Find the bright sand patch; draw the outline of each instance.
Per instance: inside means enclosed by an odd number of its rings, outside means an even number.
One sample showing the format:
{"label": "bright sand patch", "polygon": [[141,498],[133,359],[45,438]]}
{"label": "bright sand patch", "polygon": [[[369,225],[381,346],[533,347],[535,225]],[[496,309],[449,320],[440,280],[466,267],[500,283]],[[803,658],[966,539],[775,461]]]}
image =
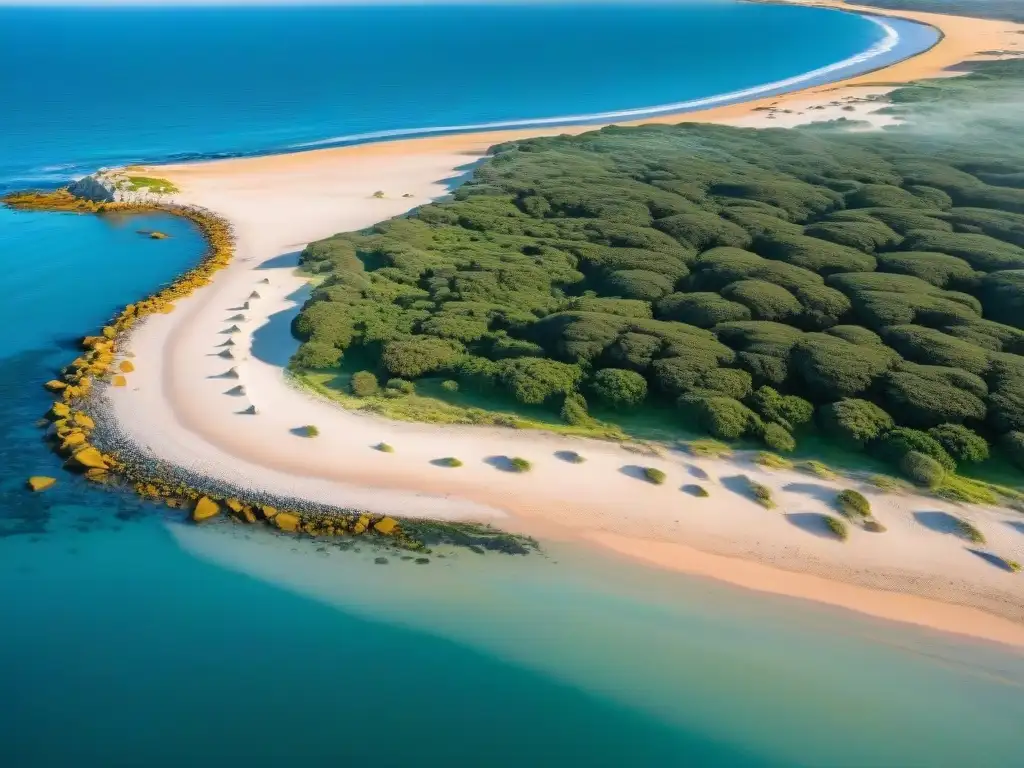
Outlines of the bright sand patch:
{"label": "bright sand patch", "polygon": [[[1024,537],[1017,512],[994,509],[966,509],[924,498],[866,493],[888,533],[872,534],[855,528],[846,544],[824,535],[820,523],[841,485],[794,472],[770,472],[741,461],[695,460],[677,452],[654,458],[629,454],[616,445],[520,431],[398,423],[347,411],[288,386],[282,370],[295,347],[288,325],[309,292],[304,280],[292,274],[298,253],[306,243],[338,232],[364,228],[447,192],[447,184],[496,142],[558,131],[550,128],[443,137],[149,169],[182,189],[178,201],[207,207],[231,220],[237,235],[237,260],[208,287],[178,304],[175,313],[151,317],[132,337],[135,367],[126,387],[108,390],[115,415],[126,434],[165,460],[244,487],[322,502],[408,516],[503,519],[503,525],[559,536],[581,537],[648,562],[770,591],[807,597],[860,611],[1024,646],[1024,578],[993,566],[949,530],[950,516],[968,516],[986,535],[990,552],[1024,561]],[[939,26],[947,37],[930,52],[850,83],[896,83],[934,75],[982,51],[1018,48],[1024,39],[1013,24],[909,13],[899,15]],[[794,105],[794,112],[843,98],[835,83],[792,95],[686,115],[684,119],[729,120],[768,115],[756,107]],[[772,487],[779,508],[767,511],[744,496],[740,474]],[[497,456],[523,456],[534,463],[526,475],[503,472],[488,461]],[[666,484],[656,487],[636,477],[643,466],[654,466],[667,472]],[[568,449],[586,454],[587,463],[574,466],[555,457],[555,451]],[[696,499],[680,489],[693,482],[709,488],[710,498]],[[465,463],[455,470],[430,463],[448,455]],[[318,438],[301,437],[293,431],[311,423],[319,428]],[[395,447],[394,454],[373,449],[383,441]],[[646,122],[678,122],[682,116],[668,117]],[[259,414],[242,415],[251,403]],[[222,377],[233,367],[239,378]]]}

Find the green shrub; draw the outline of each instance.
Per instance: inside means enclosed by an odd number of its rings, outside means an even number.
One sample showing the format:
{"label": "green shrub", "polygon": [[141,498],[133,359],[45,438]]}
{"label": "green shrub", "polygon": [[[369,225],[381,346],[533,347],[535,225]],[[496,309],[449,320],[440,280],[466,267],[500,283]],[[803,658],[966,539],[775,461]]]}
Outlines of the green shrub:
{"label": "green shrub", "polygon": [[368,397],[377,394],[379,388],[378,381],[375,375],[368,371],[361,371],[352,375],[350,385],[352,394],[358,397]]}
{"label": "green shrub", "polygon": [[680,399],[680,406],[688,413],[708,432],[716,438],[725,439],[737,439],[752,431],[757,431],[760,419],[751,410],[737,400],[722,396],[704,396],[696,395],[687,395]]}
{"label": "green shrub", "polygon": [[532,464],[526,459],[519,457],[513,457],[510,461],[510,465],[513,470],[517,472],[527,472],[532,468]]}
{"label": "green shrub", "polygon": [[394,448],[389,444],[384,442],[380,442],[375,446],[378,451],[385,453],[394,453]]}
{"label": "green shrub", "polygon": [[872,451],[888,462],[899,465],[905,455],[911,451],[915,451],[928,456],[936,461],[947,471],[953,471],[956,467],[956,463],[944,449],[941,444],[927,433],[904,427],[898,427],[884,434],[872,447]]}
{"label": "green shrub", "polygon": [[754,392],[751,400],[752,408],[767,422],[775,422],[791,430],[810,421],[813,417],[815,407],[809,402],[795,395],[782,395],[776,390],[769,386],[761,386]]}
{"label": "green shrub", "polygon": [[895,425],[891,416],[873,403],[865,400],[847,398],[820,408],[818,412],[822,428],[828,433],[842,441],[861,446],[877,438]]}
{"label": "green shrub", "polygon": [[790,358],[791,367],[811,393],[823,399],[854,396],[871,388],[875,381],[887,371],[898,358],[891,350],[884,346],[855,345],[829,334],[815,333],[806,335],[792,347]]}
{"label": "green shrub", "polygon": [[591,382],[591,390],[601,401],[613,408],[625,408],[634,407],[643,402],[647,394],[647,383],[643,376],[631,370],[604,368],[595,373]]}
{"label": "green shrub", "polygon": [[774,509],[776,505],[773,499],[771,489],[752,480],[748,480],[750,492],[755,501],[767,509]]}
{"label": "green shrub", "polygon": [[972,523],[964,519],[960,518],[956,523],[958,535],[976,544],[986,544],[986,539],[982,532]]}
{"label": "green shrub", "polygon": [[303,436],[311,438],[320,435],[318,428],[313,425],[307,425],[298,429]]}
{"label": "green shrub", "polygon": [[883,533],[887,531],[887,528],[880,522],[873,519],[869,519],[864,522],[863,527],[865,531],[876,533]]}
{"label": "green shrub", "polygon": [[910,451],[903,456],[900,462],[900,466],[905,476],[918,485],[931,489],[939,488],[947,474],[941,464],[933,458],[917,451]]}
{"label": "green shrub", "polygon": [[880,490],[891,493],[900,492],[907,489],[907,484],[902,480],[887,475],[875,474],[868,477],[868,482]]}
{"label": "green shrub", "polygon": [[821,462],[816,460],[807,460],[796,463],[796,468],[822,479],[829,480],[836,479],[837,475],[828,466]]}
{"label": "green shrub", "polygon": [[460,352],[452,342],[429,336],[418,336],[413,338],[388,342],[384,346],[380,361],[388,371],[395,376],[412,379],[441,370],[455,362]]}
{"label": "green shrub", "polygon": [[797,298],[784,287],[761,280],[747,279],[728,284],[721,291],[721,295],[727,300],[747,306],[755,320],[770,321],[786,321],[799,315],[803,308]]}
{"label": "green shrub", "polygon": [[436,464],[447,467],[456,468],[463,466],[463,462],[459,459],[455,457],[445,457],[447,458],[440,459],[436,461]]}
{"label": "green shrub", "polygon": [[683,490],[694,497],[701,498],[707,498],[710,494],[704,486],[697,484],[692,484],[684,486]]}
{"label": "green shrub", "polygon": [[826,526],[833,535],[841,541],[846,541],[849,537],[849,528],[845,522],[830,515],[826,515],[824,521]]}
{"label": "green shrub", "polygon": [[330,368],[338,365],[342,354],[341,350],[330,344],[314,340],[310,340],[301,344],[291,362],[292,367],[301,370],[313,370]]}
{"label": "green shrub", "polygon": [[750,320],[752,316],[750,309],[743,304],[729,300],[714,292],[695,292],[691,293],[674,293],[660,299],[657,304],[658,319],[671,320],[704,328],[711,328],[722,322]]}
{"label": "green shrub", "polygon": [[652,467],[644,468],[644,475],[647,480],[653,484],[660,485],[664,483],[667,476],[663,471]]}
{"label": "green shrub", "polygon": [[1005,434],[1002,439],[1002,446],[1006,454],[1015,465],[1021,469],[1024,469],[1024,432],[1014,431]]}
{"label": "green shrub", "polygon": [[393,390],[405,394],[413,394],[415,391],[415,385],[413,382],[399,378],[391,378],[386,383],[386,389]]}
{"label": "green shrub", "polygon": [[572,426],[586,426],[592,424],[595,420],[588,414],[586,401],[583,396],[577,393],[570,393],[565,399],[560,414],[563,421]]}
{"label": "green shrub", "polygon": [[781,425],[774,423],[770,423],[765,425],[762,435],[762,438],[766,445],[773,450],[789,453],[796,449],[796,441],[790,433]]}
{"label": "green shrub", "polygon": [[750,394],[752,386],[752,377],[746,370],[727,368],[717,368],[701,374],[697,382],[697,388],[706,389],[737,400],[741,400]]}
{"label": "green shrub", "polygon": [[836,500],[836,506],[840,512],[851,519],[866,518],[871,516],[871,509],[870,502],[862,494],[855,490],[850,489],[846,489],[838,493]]}
{"label": "green shrub", "polygon": [[572,393],[583,374],[578,366],[547,359],[524,357],[504,360],[499,363],[499,374],[501,383],[519,402],[527,404],[540,404],[559,394]]}
{"label": "green shrub", "polygon": [[685,449],[692,455],[699,458],[727,458],[731,456],[733,452],[732,448],[726,444],[716,440],[704,439],[691,441],[685,444]]}
{"label": "green shrub", "polygon": [[774,469],[792,469],[794,464],[790,461],[776,454],[762,451],[757,453],[754,458],[754,462],[762,466]]}
{"label": "green shrub", "polygon": [[935,491],[936,495],[942,498],[958,503],[995,505],[1000,503],[1000,497],[986,484],[953,474],[947,474],[942,483]]}
{"label": "green shrub", "polygon": [[928,434],[939,443],[944,450],[957,462],[982,462],[989,458],[989,446],[987,440],[961,424],[942,424],[929,430]]}
{"label": "green shrub", "polygon": [[441,383],[441,387],[443,391],[450,393],[454,393],[459,391],[459,386],[457,381],[448,379]]}
{"label": "green shrub", "polygon": [[1015,560],[1009,559],[1004,559],[1006,566],[1011,572],[1016,573],[1021,572],[1022,568],[1021,564]]}

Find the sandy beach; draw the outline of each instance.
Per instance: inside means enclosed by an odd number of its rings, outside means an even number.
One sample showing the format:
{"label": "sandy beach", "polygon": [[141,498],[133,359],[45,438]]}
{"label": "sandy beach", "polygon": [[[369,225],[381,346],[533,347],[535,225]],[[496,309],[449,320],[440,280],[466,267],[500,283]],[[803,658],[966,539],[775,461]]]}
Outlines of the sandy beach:
{"label": "sandy beach", "polygon": [[[293,271],[305,243],[339,232],[364,228],[441,196],[496,142],[563,131],[551,128],[448,136],[253,158],[147,168],[182,189],[175,201],[206,207],[231,221],[237,236],[237,258],[211,285],[179,303],[173,314],[152,316],[132,334],[129,347],[136,367],[127,387],[107,390],[112,411],[124,435],[162,459],[240,487],[396,515],[484,520],[545,536],[577,538],[651,564],[724,580],[749,588],[821,601],[864,613],[1024,647],[1024,577],[993,566],[983,553],[1024,562],[1024,516],[1012,510],[958,506],[915,495],[886,495],[849,481],[828,481],[794,471],[768,471],[741,457],[731,460],[696,459],[674,450],[655,457],[631,453],[616,444],[498,428],[446,427],[396,422],[346,410],[293,387],[282,370],[296,347],[288,326],[308,294],[307,282]],[[784,96],[643,122],[717,121],[769,127],[840,116],[871,121],[877,98],[897,83],[934,76],[985,51],[1022,49],[1021,27],[1007,23],[901,12],[897,15],[937,26],[945,36],[932,50],[878,72]],[[819,517],[830,510],[836,492],[846,486],[862,489],[889,532],[877,535],[855,528],[845,544],[822,534]],[[779,508],[769,511],[747,499],[741,486],[745,475],[772,488]],[[989,544],[979,549],[954,535],[952,525],[962,516],[982,530]],[[501,470],[497,457],[523,456],[534,464],[525,476]],[[664,486],[649,485],[636,475],[647,465],[660,468],[668,475]],[[555,456],[564,449],[581,452],[588,462],[575,466]],[[710,491],[709,499],[694,498],[680,488],[698,482]],[[444,456],[458,456],[465,464],[456,470],[431,463]],[[314,440],[293,431],[311,423],[321,432]],[[373,449],[381,441],[395,446],[393,455]],[[230,337],[233,360],[219,356]],[[253,404],[258,415],[240,413]]]}

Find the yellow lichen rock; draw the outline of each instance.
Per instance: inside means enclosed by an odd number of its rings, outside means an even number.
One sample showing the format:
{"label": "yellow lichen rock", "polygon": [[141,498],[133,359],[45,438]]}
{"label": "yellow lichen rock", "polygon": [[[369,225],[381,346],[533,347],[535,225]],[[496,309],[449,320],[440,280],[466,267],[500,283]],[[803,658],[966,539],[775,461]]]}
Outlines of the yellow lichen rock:
{"label": "yellow lichen rock", "polygon": [[119,367],[120,371],[124,373],[128,373],[133,372],[135,368],[132,362],[128,360],[124,360],[120,362]]}
{"label": "yellow lichen rock", "polygon": [[61,451],[67,453],[72,451],[86,442],[86,436],[80,432],[70,432],[64,438],[60,448]]}
{"label": "yellow lichen rock", "polygon": [[355,524],[352,530],[354,534],[361,534],[365,532],[370,524],[370,518],[366,515],[361,515]]}
{"label": "yellow lichen rock", "polygon": [[64,419],[70,416],[71,410],[69,406],[63,403],[55,402],[51,408],[50,413],[55,420]]}
{"label": "yellow lichen rock", "polygon": [[379,533],[383,535],[390,535],[394,533],[398,527],[398,522],[389,517],[385,517],[374,525],[374,529]]}
{"label": "yellow lichen rock", "polygon": [[28,478],[27,484],[32,491],[37,492],[43,491],[52,486],[57,482],[55,478],[44,476],[33,476]]}
{"label": "yellow lichen rock", "polygon": [[224,502],[227,507],[234,512],[239,513],[242,511],[243,506],[241,502],[237,499],[233,498],[229,498]]}
{"label": "yellow lichen rock", "polygon": [[90,480],[97,482],[100,482],[106,479],[109,475],[107,470],[96,468],[86,470],[85,477]]}
{"label": "yellow lichen rock", "polygon": [[218,504],[205,496],[200,498],[192,512],[192,520],[195,522],[201,522],[209,519],[219,514],[220,508]]}
{"label": "yellow lichen rock", "polygon": [[265,519],[270,520],[278,515],[278,510],[272,506],[264,505],[260,507],[260,509]]}
{"label": "yellow lichen rock", "polygon": [[92,418],[83,412],[76,412],[72,420],[75,424],[84,429],[89,429],[87,430],[95,429],[95,423]]}
{"label": "yellow lichen rock", "polygon": [[273,522],[280,530],[284,531],[293,532],[297,530],[301,519],[296,515],[292,513],[280,512],[273,517]]}
{"label": "yellow lichen rock", "polygon": [[75,452],[68,461],[71,466],[76,466],[85,469],[98,469],[107,470],[109,467],[107,462],[98,449],[87,445],[76,452]]}
{"label": "yellow lichen rock", "polygon": [[248,507],[244,507],[242,511],[242,515],[246,523],[251,524],[255,524],[257,520],[256,516],[252,509]]}
{"label": "yellow lichen rock", "polygon": [[127,383],[126,378],[122,375],[114,375],[111,380],[112,386],[119,387],[124,387]]}
{"label": "yellow lichen rock", "polygon": [[51,380],[44,384],[45,388],[53,392],[57,392],[62,390],[66,388],[67,384],[65,382],[58,380]]}

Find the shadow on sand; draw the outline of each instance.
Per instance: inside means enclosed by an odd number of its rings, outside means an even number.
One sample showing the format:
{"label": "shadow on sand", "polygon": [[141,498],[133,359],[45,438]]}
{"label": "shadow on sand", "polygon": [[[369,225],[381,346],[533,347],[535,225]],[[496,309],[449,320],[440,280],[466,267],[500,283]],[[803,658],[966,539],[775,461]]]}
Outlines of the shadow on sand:
{"label": "shadow on sand", "polygon": [[940,511],[919,511],[912,514],[917,523],[930,530],[937,533],[959,536],[961,535],[960,521],[954,516],[948,513]]}
{"label": "shadow on sand", "polygon": [[286,297],[288,301],[293,302],[292,306],[271,315],[266,323],[257,328],[252,336],[251,355],[261,361],[279,367],[285,367],[294,353],[298,344],[291,331],[291,323],[299,313],[302,306],[309,297],[311,292],[310,286],[304,285]]}
{"label": "shadow on sand", "polygon": [[816,500],[831,504],[835,502],[837,492],[833,489],[826,486],[814,483],[793,482],[783,486],[783,490],[787,492],[798,493],[808,496]]}
{"label": "shadow on sand", "polygon": [[833,540],[837,539],[836,535],[828,528],[827,523],[829,516],[822,513],[812,512],[800,512],[798,513],[791,513],[784,516],[787,521],[794,526],[808,533],[819,537]]}
{"label": "shadow on sand", "polygon": [[989,552],[969,547],[966,550],[993,566],[1010,573],[1014,573],[1014,569],[1010,565],[1008,561],[1003,558]]}

